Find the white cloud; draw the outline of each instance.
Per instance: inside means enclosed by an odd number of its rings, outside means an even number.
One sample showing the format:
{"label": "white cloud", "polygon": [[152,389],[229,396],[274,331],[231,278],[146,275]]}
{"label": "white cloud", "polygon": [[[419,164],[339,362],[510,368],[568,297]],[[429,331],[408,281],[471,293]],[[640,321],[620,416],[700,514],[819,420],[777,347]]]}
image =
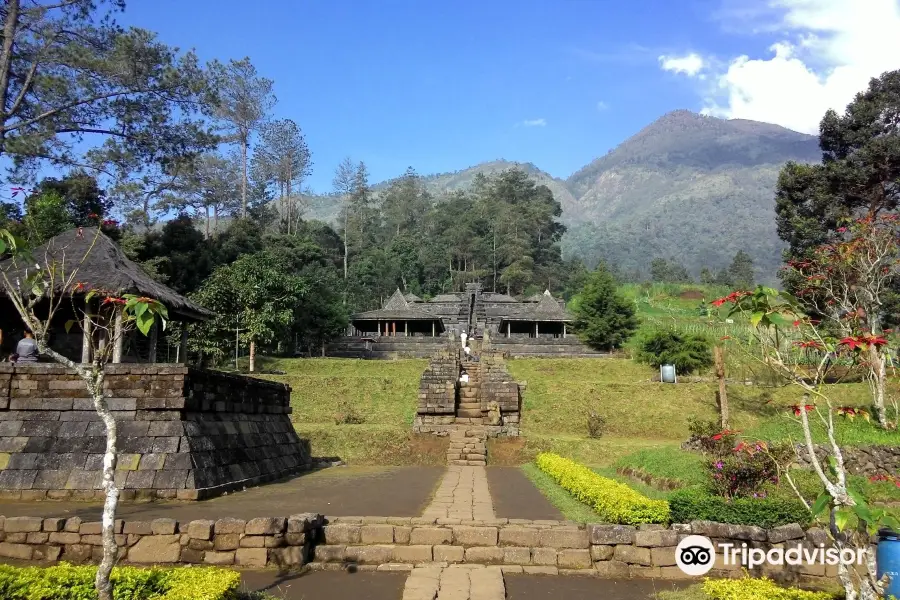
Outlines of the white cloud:
{"label": "white cloud", "polygon": [[596,104],[596,107],[598,111],[603,111],[608,110],[609,106],[606,102],[602,101],[598,101]]}
{"label": "white cloud", "polygon": [[727,118],[741,118],[775,123],[801,132],[816,133],[822,116],[830,108],[842,112],[855,95],[867,87],[869,79],[900,66],[900,0],[767,0],[766,23],[753,25],[752,30],[775,32],[779,41],[769,47],[767,54],[761,57],[740,56],[731,58],[720,68],[708,68],[712,85],[703,89],[704,113]]}
{"label": "white cloud", "polygon": [[663,70],[670,71],[677,74],[683,73],[690,77],[697,76],[705,66],[705,60],[699,55],[693,52],[682,56],[663,55],[658,58],[660,66]]}
{"label": "white cloud", "polygon": [[522,123],[523,126],[528,127],[544,127],[548,124],[544,118],[538,118],[536,119],[524,120]]}

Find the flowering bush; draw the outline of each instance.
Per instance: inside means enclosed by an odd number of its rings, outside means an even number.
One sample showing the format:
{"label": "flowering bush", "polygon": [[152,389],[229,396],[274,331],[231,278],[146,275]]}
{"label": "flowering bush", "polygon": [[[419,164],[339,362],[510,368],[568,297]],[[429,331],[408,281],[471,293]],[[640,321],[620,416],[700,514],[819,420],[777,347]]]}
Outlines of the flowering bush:
{"label": "flowering bush", "polygon": [[727,456],[737,444],[739,431],[729,430],[722,430],[718,422],[696,419],[691,416],[688,420],[688,428],[690,433],[689,444],[695,445],[704,453],[716,457]]}
{"label": "flowering bush", "polygon": [[535,460],[539,468],[557,481],[557,483],[580,501],[591,506],[604,521],[610,523],[634,525],[649,523],[668,523],[670,515],[668,502],[661,500],[651,500],[626,485],[601,476],[584,466],[555,454],[549,453],[540,453]]}
{"label": "flowering bush", "polygon": [[770,483],[775,484],[779,483],[777,462],[786,458],[791,448],[784,446],[775,446],[771,448],[763,441],[751,442],[740,442],[729,455],[718,457],[708,463],[708,469],[710,476],[710,490],[716,494],[726,498],[762,498],[766,497],[765,486]]}
{"label": "flowering bush", "polygon": [[702,590],[710,600],[832,600],[835,596],[826,592],[807,591],[795,588],[782,588],[768,578],[757,579],[747,576],[740,579],[706,579],[702,585]]}

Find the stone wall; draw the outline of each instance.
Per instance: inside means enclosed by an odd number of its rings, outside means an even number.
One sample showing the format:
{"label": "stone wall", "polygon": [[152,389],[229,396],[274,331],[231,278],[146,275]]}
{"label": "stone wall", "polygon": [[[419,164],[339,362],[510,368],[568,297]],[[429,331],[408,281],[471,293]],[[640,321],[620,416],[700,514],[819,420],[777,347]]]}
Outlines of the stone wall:
{"label": "stone wall", "polygon": [[[119,561],[128,564],[191,564],[234,565],[248,568],[300,566],[306,563],[323,522],[322,516],[317,514],[299,514],[284,518],[259,518],[246,521],[237,519],[203,520],[180,522],[170,519],[158,519],[151,521],[115,521],[115,529]],[[45,562],[65,561],[75,563],[99,562],[102,556],[101,522],[83,522],[81,518],[0,517],[0,557]]]}
{"label": "stone wall", "polygon": [[495,435],[518,437],[521,411],[521,386],[510,375],[500,354],[491,350],[482,354],[481,362],[482,366],[481,401],[483,411],[488,412],[491,404],[496,403],[500,410],[501,416],[501,428]]}
{"label": "stone wall", "polygon": [[[125,500],[154,499],[200,499],[274,480],[307,469],[311,461],[308,443],[299,439],[290,421],[290,386],[251,378],[173,365],[108,365],[104,388],[107,401],[118,423],[118,451],[117,481]],[[101,472],[106,433],[82,380],[75,373],[55,364],[14,365],[0,363],[0,497],[11,499],[66,499],[89,500],[102,498]]]}
{"label": "stone wall", "polygon": [[[860,446],[841,448],[846,468],[852,474],[866,476],[880,475],[893,476],[900,470],[900,446]],[[805,445],[797,445],[798,464],[805,467],[812,467],[808,458],[808,452]],[[822,446],[816,446],[817,457],[825,464],[831,451]]]}
{"label": "stone wall", "polygon": [[433,357],[420,379],[417,410],[418,415],[454,415],[456,408],[456,400],[461,369],[458,353],[446,348]]}
{"label": "stone wall", "polygon": [[573,335],[565,338],[521,338],[517,337],[507,338],[500,334],[494,334],[491,338],[492,348],[511,358],[539,358],[610,357],[610,353],[596,351],[582,343],[578,338]]}
{"label": "stone wall", "polygon": [[447,346],[448,337],[412,336],[400,336],[364,337],[344,336],[325,345],[325,355],[329,357],[391,360],[401,358],[428,358]]}

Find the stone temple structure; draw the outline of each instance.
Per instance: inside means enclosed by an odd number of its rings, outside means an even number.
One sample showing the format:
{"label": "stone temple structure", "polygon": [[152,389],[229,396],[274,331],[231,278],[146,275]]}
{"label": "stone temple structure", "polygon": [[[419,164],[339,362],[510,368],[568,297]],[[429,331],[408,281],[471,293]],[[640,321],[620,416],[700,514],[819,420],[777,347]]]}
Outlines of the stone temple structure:
{"label": "stone temple structure", "polygon": [[430,357],[443,348],[449,336],[458,337],[463,332],[478,338],[489,338],[494,350],[513,357],[560,357],[605,356],[584,345],[571,331],[572,316],[566,311],[564,301],[553,297],[548,290],[520,301],[506,294],[483,291],[481,284],[467,284],[464,292],[439,295],[425,302],[413,294],[404,294],[398,289],[380,309],[352,315],[349,334],[326,347],[326,355],[340,357],[373,358]]}

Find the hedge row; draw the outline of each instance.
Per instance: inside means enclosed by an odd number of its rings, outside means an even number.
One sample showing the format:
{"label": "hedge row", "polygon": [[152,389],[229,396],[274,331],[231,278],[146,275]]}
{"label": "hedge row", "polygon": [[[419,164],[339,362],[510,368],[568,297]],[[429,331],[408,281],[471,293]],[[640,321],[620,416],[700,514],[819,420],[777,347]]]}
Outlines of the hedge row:
{"label": "hedge row", "polygon": [[649,523],[667,523],[671,520],[667,501],[649,499],[626,485],[599,475],[588,468],[573,461],[551,453],[541,453],[536,458],[536,463],[539,468],[556,480],[558,484],[580,501],[592,507],[604,522],[620,524],[635,525]]}
{"label": "hedge row", "polygon": [[668,498],[672,521],[676,523],[688,523],[695,520],[705,520],[738,525],[750,525],[766,528],[770,528],[793,523],[804,525],[810,521],[810,513],[801,502],[777,497],[763,498],[742,498],[728,499],[710,494],[701,488],[686,488],[672,493]]}
{"label": "hedge row", "polygon": [[807,591],[795,588],[783,588],[766,578],[757,579],[747,577],[739,579],[707,579],[702,585],[703,592],[712,600],[834,600],[834,595],[824,592]]}
{"label": "hedge row", "polygon": [[[112,571],[113,600],[232,600],[238,593],[240,582],[240,574],[234,571],[208,567],[183,567],[172,569],[124,567],[117,567]],[[0,597],[4,600],[95,600],[97,596],[94,586],[96,566],[75,566],[65,563],[45,568],[0,565]]]}

